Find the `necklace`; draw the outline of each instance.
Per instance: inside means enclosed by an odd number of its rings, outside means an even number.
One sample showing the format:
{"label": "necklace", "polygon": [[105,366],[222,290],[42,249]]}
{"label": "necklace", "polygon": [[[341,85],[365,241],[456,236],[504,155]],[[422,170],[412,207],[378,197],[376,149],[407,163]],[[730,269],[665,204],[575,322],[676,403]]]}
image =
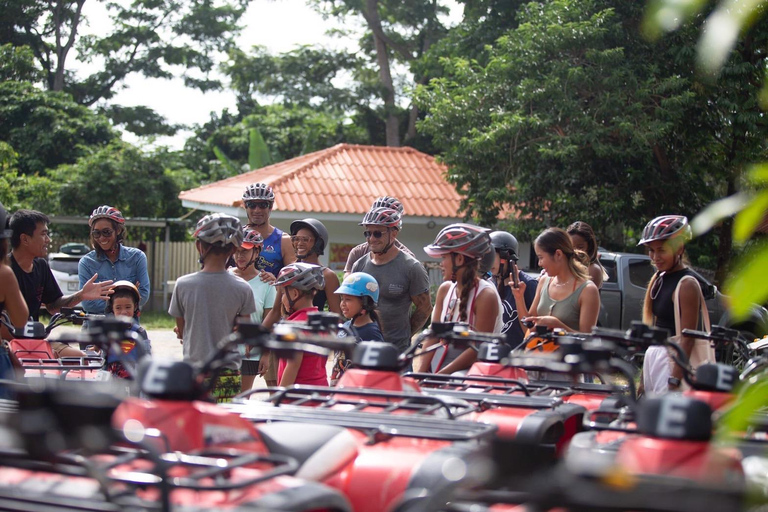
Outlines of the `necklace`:
{"label": "necklace", "polygon": [[554,278],[553,280],[553,286],[558,287],[566,286],[572,282],[572,279],[568,279],[568,280],[562,283],[560,283],[554,282]]}

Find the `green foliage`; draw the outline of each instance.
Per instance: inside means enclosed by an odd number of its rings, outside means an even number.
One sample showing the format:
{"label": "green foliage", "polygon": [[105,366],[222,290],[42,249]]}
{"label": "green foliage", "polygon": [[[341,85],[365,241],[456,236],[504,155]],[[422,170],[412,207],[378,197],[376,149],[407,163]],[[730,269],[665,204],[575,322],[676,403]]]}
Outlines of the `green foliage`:
{"label": "green foliage", "polygon": [[651,60],[654,51],[627,28],[640,16],[635,8],[615,9],[609,1],[555,0],[544,3],[529,3],[518,12],[517,25],[487,49],[486,63],[459,57],[445,57],[441,61],[445,75],[417,91],[417,99],[428,114],[419,127],[431,135],[450,171],[448,178],[464,194],[463,207],[483,224],[493,225],[501,208],[513,207],[519,214],[516,224],[521,231],[534,232],[544,226],[566,224],[577,219],[586,220],[607,238],[606,228],[618,224],[639,224],[661,211],[686,211],[710,198],[706,190],[687,188],[684,174],[665,165],[675,130],[686,120],[695,100],[689,81],[674,70],[662,69]]}
{"label": "green foliage", "polygon": [[34,54],[30,48],[25,46],[16,47],[9,43],[0,45],[0,82],[9,81],[22,81],[37,82],[42,79],[42,74],[39,69],[35,66],[34,58]]}
{"label": "green foliage", "polygon": [[76,162],[78,158],[87,155],[90,151],[104,146],[116,138],[108,119],[73,101],[69,94],[41,90],[29,82],[5,81],[0,84],[0,140],[10,145],[18,154],[17,166],[20,172],[27,175],[38,174],[45,175],[47,170],[62,164],[71,164]]}
{"label": "green foliage", "polygon": [[[205,91],[222,88],[222,84],[213,73],[218,58],[233,47],[233,41],[240,29],[238,24],[249,0],[233,0],[188,2],[181,0],[135,0],[131,2],[106,2],[113,27],[105,36],[82,35],[84,18],[81,9],[85,1],[0,0],[0,43],[30,48],[42,74],[41,78],[48,90],[69,92],[78,104],[90,106],[113,97],[119,85],[130,73],[139,73],[146,77],[169,78],[175,76],[174,69],[182,69],[185,85]],[[147,109],[134,109],[127,118],[127,111],[113,110],[116,122],[125,122],[126,129],[137,129],[140,134],[150,128],[159,128],[158,133],[166,133],[174,128],[160,127],[158,116]],[[82,78],[71,72],[68,58],[76,53],[72,49],[77,49],[77,58],[86,63],[99,62],[98,71]],[[142,121],[137,120],[140,115],[146,116]]]}

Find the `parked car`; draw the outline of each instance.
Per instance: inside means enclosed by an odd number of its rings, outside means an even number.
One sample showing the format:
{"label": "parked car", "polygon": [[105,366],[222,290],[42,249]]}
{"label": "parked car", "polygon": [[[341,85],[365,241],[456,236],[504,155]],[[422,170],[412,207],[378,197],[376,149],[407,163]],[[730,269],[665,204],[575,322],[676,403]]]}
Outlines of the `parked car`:
{"label": "parked car", "polygon": [[[642,319],[642,309],[646,288],[654,272],[648,256],[643,254],[600,252],[600,261],[608,274],[600,293],[601,299],[600,326],[618,329],[628,329],[632,321]],[[740,330],[749,340],[768,333],[768,310],[758,305],[754,305],[747,319],[737,322],[732,319],[725,306],[725,296],[710,282],[698,273],[693,271],[695,277],[699,280],[709,313],[711,324],[724,326]]]}
{"label": "parked car", "polygon": [[68,243],[61,246],[58,252],[49,254],[48,259],[51,270],[63,294],[68,295],[80,290],[78,272],[78,264],[80,259],[91,250],[87,245],[79,243]]}

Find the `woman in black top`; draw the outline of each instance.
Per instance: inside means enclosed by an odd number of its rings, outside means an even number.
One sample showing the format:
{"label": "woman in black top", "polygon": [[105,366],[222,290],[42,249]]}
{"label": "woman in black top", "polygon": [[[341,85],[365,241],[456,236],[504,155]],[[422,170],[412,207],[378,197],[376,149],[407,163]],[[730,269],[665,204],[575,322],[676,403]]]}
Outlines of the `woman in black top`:
{"label": "woman in black top", "polygon": [[[638,245],[645,245],[656,271],[647,288],[644,302],[643,319],[646,324],[667,329],[672,337],[681,329],[694,329],[698,328],[701,291],[697,279],[687,279],[680,283],[685,276],[692,275],[684,260],[685,243],[691,238],[691,229],[686,216],[670,215],[655,218],[646,225],[642,238]],[[675,363],[664,383],[667,369],[663,365],[670,365],[664,347],[652,347],[646,354],[643,370],[643,386],[646,393],[659,394],[668,391],[676,391],[682,381],[682,369]],[[694,339],[681,336],[679,343],[684,352],[690,357],[695,343]],[[675,325],[674,294],[678,284],[681,284],[679,295],[680,317],[680,326]],[[663,354],[667,357],[648,357],[654,353]]]}

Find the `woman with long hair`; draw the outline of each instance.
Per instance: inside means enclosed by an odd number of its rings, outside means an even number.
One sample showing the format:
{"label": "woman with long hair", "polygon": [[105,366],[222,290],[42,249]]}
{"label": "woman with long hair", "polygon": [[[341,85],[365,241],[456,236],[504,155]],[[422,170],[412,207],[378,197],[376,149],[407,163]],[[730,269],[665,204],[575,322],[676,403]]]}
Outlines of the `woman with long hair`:
{"label": "woman with long hair", "polygon": [[[489,230],[469,224],[458,223],[450,225],[440,231],[432,244],[423,249],[431,257],[441,258],[444,281],[438,289],[432,315],[432,322],[457,322],[466,323],[475,331],[489,333],[500,333],[503,326],[501,300],[492,283],[478,277],[479,262],[487,252],[492,250]],[[477,353],[473,348],[461,349],[445,347],[420,357],[415,366],[419,372],[431,371],[435,373],[449,374],[467,369],[476,361]],[[424,349],[439,342],[439,339],[430,339],[423,344]]]}
{"label": "woman with long hair", "polygon": [[[697,329],[701,318],[707,326],[709,319],[700,317],[700,312],[707,314],[699,282],[688,267],[685,260],[685,244],[691,237],[691,229],[686,217],[678,215],[666,215],[651,220],[644,229],[639,245],[645,246],[656,270],[647,287],[643,308],[643,320],[646,324],[666,329],[673,335],[677,335],[676,340],[688,357],[693,367],[708,362],[714,362],[714,352],[705,340],[698,340],[680,335],[683,329]],[[650,396],[677,390],[681,385],[682,369],[672,361],[664,347],[650,347],[646,352],[643,365],[642,387]]]}
{"label": "woman with long hair", "polygon": [[598,243],[594,232],[590,225],[581,221],[576,221],[569,226],[566,230],[571,239],[572,243],[574,249],[585,252],[589,258],[588,273],[598,289],[602,288],[603,281],[608,278],[604,268],[600,263],[598,257]]}
{"label": "woman with long hair", "polygon": [[[85,255],[78,263],[78,274],[81,288],[97,273],[99,282],[109,280],[113,281],[126,280],[137,285],[141,298],[139,306],[143,308],[149,298],[150,292],[150,282],[147,267],[147,257],[139,248],[127,247],[123,244],[125,233],[125,220],[121,212],[117,209],[108,205],[103,205],[94,209],[89,219],[89,225],[91,229],[90,239],[93,250]],[[86,313],[97,314],[103,314],[107,303],[103,300],[83,300],[82,305]]]}
{"label": "woman with long hair", "polygon": [[559,228],[548,228],[537,237],[534,243],[534,249],[538,259],[538,264],[547,274],[539,279],[536,295],[530,309],[526,307],[524,296],[526,286],[523,281],[513,291],[518,311],[522,318],[533,321],[535,325],[542,325],[551,328],[561,328],[570,332],[589,332],[596,325],[600,306],[599,290],[590,278],[587,268],[589,261],[586,253],[574,250],[570,237],[565,231]]}

